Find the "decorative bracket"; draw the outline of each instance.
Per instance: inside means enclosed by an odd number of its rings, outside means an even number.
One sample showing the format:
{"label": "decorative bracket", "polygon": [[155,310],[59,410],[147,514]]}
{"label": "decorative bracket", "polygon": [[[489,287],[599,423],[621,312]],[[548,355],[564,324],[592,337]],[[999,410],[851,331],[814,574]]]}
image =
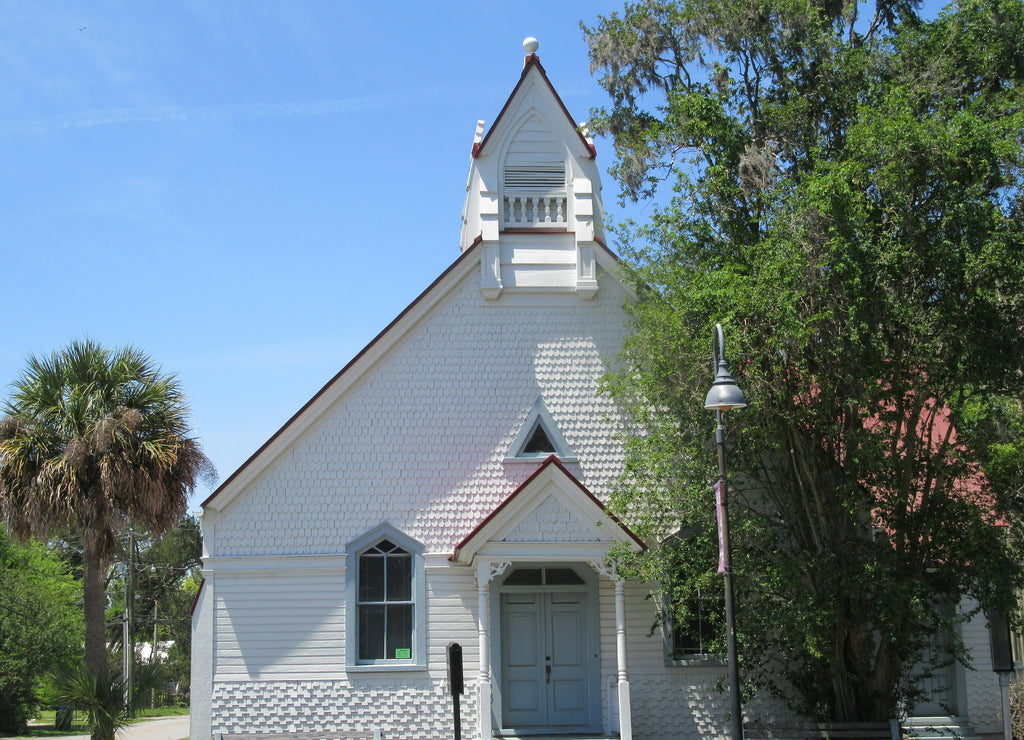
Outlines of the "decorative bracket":
{"label": "decorative bracket", "polygon": [[613,581],[617,581],[621,579],[614,567],[604,560],[594,561],[589,563],[590,567],[598,574]]}
{"label": "decorative bracket", "polygon": [[481,565],[485,566],[477,569],[478,579],[484,575],[484,568],[486,568],[486,580],[481,584],[488,583],[505,572],[511,565],[511,561],[497,561],[495,562],[486,562]]}

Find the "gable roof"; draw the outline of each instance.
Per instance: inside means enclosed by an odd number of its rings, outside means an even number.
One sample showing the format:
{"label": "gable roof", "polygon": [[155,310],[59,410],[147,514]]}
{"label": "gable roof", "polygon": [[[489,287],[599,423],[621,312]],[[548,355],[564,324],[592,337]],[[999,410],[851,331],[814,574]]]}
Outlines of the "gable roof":
{"label": "gable roof", "polygon": [[[201,507],[220,511],[252,483],[307,430],[315,424],[349,388],[353,386],[380,358],[404,336],[461,281],[475,269],[480,270],[484,252],[482,239],[478,234],[461,255],[390,323],[293,415],[236,470],[202,502]],[[563,112],[565,119],[582,146],[593,156],[594,146],[579,131],[535,55],[529,55],[519,81],[487,135],[474,149],[474,157],[485,148],[489,139],[513,101],[533,74],[533,87],[549,91],[552,99]],[[618,258],[601,239],[595,237],[594,257],[598,266],[607,273],[615,273]],[[634,295],[630,286],[618,282],[631,299]],[[539,79],[543,84],[535,84]]]}
{"label": "gable roof", "polygon": [[[456,547],[449,560],[470,565],[478,553],[496,557],[549,559],[563,553],[577,560],[581,557],[602,558],[613,543],[626,540],[636,552],[644,548],[644,543],[552,455],[525,481],[487,516]],[[546,519],[555,519],[572,529],[572,538],[562,537],[560,532],[548,525]]]}
{"label": "gable roof", "polygon": [[204,508],[211,506],[220,511],[242,489],[247,485],[285,448],[329,408],[338,397],[360,377],[362,372],[386,351],[388,347],[404,334],[474,267],[478,269],[478,252],[474,245],[459,257],[308,401],[294,414],[207,498],[200,504]]}
{"label": "gable roof", "polygon": [[[480,270],[481,251],[478,242],[464,252],[390,323],[293,415],[209,496],[200,506],[221,510],[254,480],[306,430],[314,424],[348,388],[352,387],[383,354],[409,331],[463,279],[474,270]],[[599,264],[607,271],[613,272],[618,262],[617,256],[603,244],[598,244],[597,256]],[[628,295],[632,295],[631,288],[620,282]]]}
{"label": "gable roof", "polygon": [[481,141],[474,143],[472,150],[472,157],[479,157],[486,148],[494,131],[498,130],[506,113],[526,82],[532,71],[538,74],[564,115],[569,125],[575,132],[580,142],[591,158],[596,158],[596,149],[593,143],[582,133],[550,81],[536,54],[530,54],[526,57],[523,71],[519,81],[508,98],[495,120]]}

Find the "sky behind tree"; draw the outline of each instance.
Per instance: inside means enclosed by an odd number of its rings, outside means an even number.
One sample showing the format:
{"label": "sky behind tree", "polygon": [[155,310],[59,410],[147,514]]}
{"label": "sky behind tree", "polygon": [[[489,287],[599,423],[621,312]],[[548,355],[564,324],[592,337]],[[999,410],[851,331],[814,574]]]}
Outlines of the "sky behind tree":
{"label": "sky behind tree", "polygon": [[[0,28],[0,260],[5,310],[0,339],[0,398],[23,369],[28,354],[47,354],[76,339],[91,338],[110,346],[134,343],[180,378],[191,399],[195,429],[223,481],[457,257],[461,211],[476,120],[492,122],[520,76],[524,37],[537,36],[541,61],[573,117],[580,122],[604,99],[590,72],[579,22],[622,8],[612,0],[523,2],[362,3],[342,1],[211,0],[158,3],[48,1],[44,3],[4,3]],[[605,203],[614,212],[616,188],[606,176]],[[610,150],[598,143],[603,169],[613,162]],[[192,510],[211,492],[204,486],[193,499]]]}
{"label": "sky behind tree", "polygon": [[[0,275],[5,312],[0,327],[0,399],[32,354],[45,354],[87,337],[109,346],[133,343],[179,377],[191,399],[195,431],[223,481],[457,258],[461,211],[476,120],[492,123],[521,75],[524,37],[537,37],[542,64],[575,121],[607,101],[590,71],[580,24],[623,8],[622,0],[522,0],[512,3],[462,1],[362,3],[351,0],[124,0],[8,2],[0,5]],[[612,219],[649,214],[649,204],[624,211],[617,204],[617,187],[605,170],[614,162],[609,143],[597,140],[606,209]],[[203,486],[192,499],[191,511],[213,490]]]}

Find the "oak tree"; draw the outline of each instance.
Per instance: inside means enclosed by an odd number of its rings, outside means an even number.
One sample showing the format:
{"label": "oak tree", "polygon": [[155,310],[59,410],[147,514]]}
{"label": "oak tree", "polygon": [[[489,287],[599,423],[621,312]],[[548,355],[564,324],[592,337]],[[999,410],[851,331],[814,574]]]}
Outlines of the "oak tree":
{"label": "oak tree", "polygon": [[667,584],[678,622],[692,615],[692,596],[715,585],[712,418],[701,402],[712,379],[712,326],[724,323],[732,371],[752,404],[727,414],[735,570],[743,674],[753,685],[774,689],[807,718],[879,721],[911,706],[954,622],[985,611],[1014,616],[1022,552],[1018,525],[1024,510],[1024,190],[1024,5],[1017,0],[963,0],[929,21],[919,16],[913,0],[678,0],[643,0],[584,28],[593,64],[611,104],[593,115],[592,128],[612,139],[623,198],[655,202],[649,223],[619,225],[623,270],[638,287],[631,334],[608,390],[632,411],[627,470],[612,505],[655,544],[629,566]]}

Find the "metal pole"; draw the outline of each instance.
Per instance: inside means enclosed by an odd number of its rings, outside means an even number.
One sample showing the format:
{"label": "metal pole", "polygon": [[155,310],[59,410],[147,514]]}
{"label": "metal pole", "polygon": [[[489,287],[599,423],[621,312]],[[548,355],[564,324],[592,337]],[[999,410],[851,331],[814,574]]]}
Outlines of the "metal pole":
{"label": "metal pole", "polygon": [[730,687],[730,737],[734,740],[743,740],[741,692],[736,635],[736,628],[732,573],[731,548],[729,536],[728,499],[728,492],[726,480],[725,435],[722,409],[716,409],[717,428],[716,433],[716,440],[718,456],[721,517],[721,538],[724,578],[725,611],[727,630],[727,658]]}
{"label": "metal pole", "polygon": [[462,740],[461,722],[460,695],[457,693],[453,693],[452,698],[453,703],[454,731],[454,740]]}

